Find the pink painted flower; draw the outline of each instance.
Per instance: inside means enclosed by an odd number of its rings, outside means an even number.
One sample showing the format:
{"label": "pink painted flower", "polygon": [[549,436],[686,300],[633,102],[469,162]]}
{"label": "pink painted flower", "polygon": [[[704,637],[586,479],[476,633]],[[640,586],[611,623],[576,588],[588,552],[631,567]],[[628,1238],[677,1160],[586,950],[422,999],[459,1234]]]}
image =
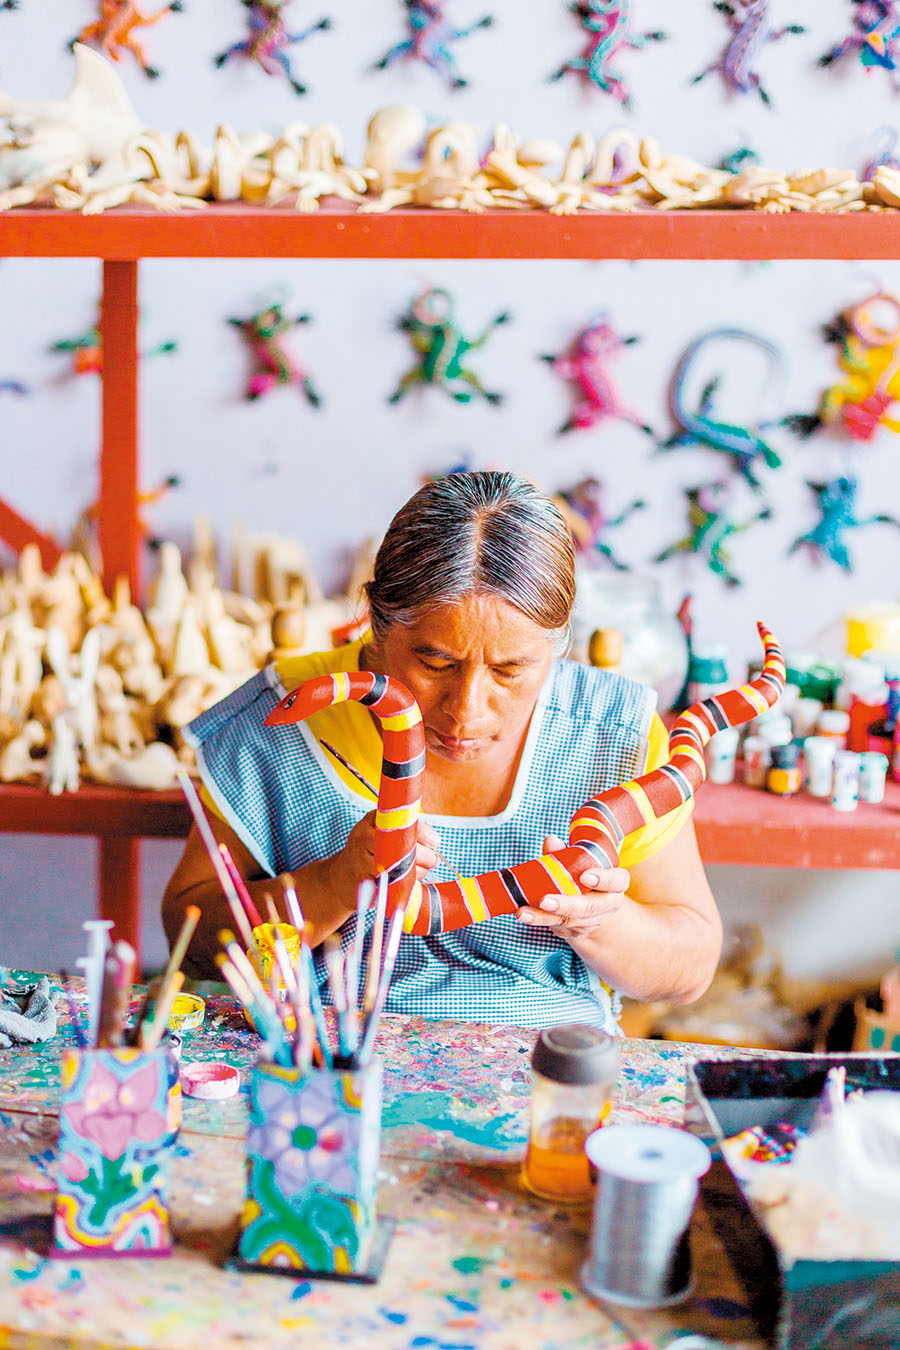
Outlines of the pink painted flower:
{"label": "pink painted flower", "polygon": [[60,1168],[63,1174],[68,1180],[78,1183],[84,1181],[89,1174],[89,1168],[83,1159],[75,1153],[67,1151],[62,1156],[60,1160]]}
{"label": "pink painted flower", "polygon": [[166,1131],[166,1120],[164,1114],[153,1108],[158,1096],[160,1066],[156,1063],[145,1064],[122,1081],[98,1059],[85,1086],[83,1100],[64,1104],[64,1113],[68,1124],[75,1133],[94,1142],[106,1158],[116,1159],[124,1154],[130,1141],[150,1142],[159,1139]]}

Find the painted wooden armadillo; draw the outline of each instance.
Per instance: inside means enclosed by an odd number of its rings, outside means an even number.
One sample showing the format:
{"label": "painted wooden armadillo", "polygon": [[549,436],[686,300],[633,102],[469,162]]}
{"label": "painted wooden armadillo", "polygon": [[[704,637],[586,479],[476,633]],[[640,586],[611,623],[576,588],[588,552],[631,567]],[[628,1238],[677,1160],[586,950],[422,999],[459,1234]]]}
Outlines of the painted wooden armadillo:
{"label": "painted wooden armadillo", "polygon": [[647,823],[672,812],[691,798],[706,776],[703,748],[717,731],[749,721],[773,705],[784,687],[785,667],[778,641],[762,623],[757,625],[765,648],[765,664],[758,679],[690,706],[675,721],[670,736],[670,761],[630,782],[610,788],[587,801],[571,818],[567,848],[515,866],[438,884],[415,881],[416,838],[426,760],[424,727],[418,704],[403,684],[387,675],[365,672],[316,676],[287,695],[265,719],[265,725],[275,727],[301,722],[317,711],[347,701],[358,701],[379,719],[384,746],[375,824],[374,864],[376,873],[389,873],[388,909],[406,906],[405,932],[429,935],[452,930],[532,904],[553,893],[575,895],[583,892],[578,878],[590,869],[615,867],[624,838]]}

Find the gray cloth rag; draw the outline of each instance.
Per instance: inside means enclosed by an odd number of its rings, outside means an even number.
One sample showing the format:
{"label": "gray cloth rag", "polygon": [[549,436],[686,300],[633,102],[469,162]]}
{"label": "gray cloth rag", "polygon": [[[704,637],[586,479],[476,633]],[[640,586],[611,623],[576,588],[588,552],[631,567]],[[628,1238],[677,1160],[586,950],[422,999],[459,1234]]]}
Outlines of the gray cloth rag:
{"label": "gray cloth rag", "polygon": [[59,991],[51,990],[48,976],[42,976],[37,983],[20,989],[14,992],[0,991],[0,1047],[8,1047],[13,1043],[35,1043],[50,1040],[57,1031],[56,1002],[59,997]]}

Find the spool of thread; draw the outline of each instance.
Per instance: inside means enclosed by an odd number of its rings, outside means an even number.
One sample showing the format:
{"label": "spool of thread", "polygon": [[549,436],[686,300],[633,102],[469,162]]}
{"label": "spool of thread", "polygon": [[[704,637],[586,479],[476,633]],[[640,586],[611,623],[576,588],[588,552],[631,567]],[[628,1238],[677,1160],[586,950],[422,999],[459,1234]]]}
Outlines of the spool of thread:
{"label": "spool of thread", "polygon": [[839,750],[835,753],[833,767],[832,805],[835,810],[847,812],[857,809],[859,795],[859,764],[860,756],[853,751]]}
{"label": "spool of thread", "polygon": [[588,1295],[636,1308],[653,1308],[679,1303],[690,1294],[692,1283],[688,1228],[697,1193],[698,1180],[708,1169],[712,1158],[703,1142],[683,1131],[662,1126],[638,1124],[606,1127],[589,1135],[584,1148],[598,1175],[588,1258],[580,1269],[581,1284]]}

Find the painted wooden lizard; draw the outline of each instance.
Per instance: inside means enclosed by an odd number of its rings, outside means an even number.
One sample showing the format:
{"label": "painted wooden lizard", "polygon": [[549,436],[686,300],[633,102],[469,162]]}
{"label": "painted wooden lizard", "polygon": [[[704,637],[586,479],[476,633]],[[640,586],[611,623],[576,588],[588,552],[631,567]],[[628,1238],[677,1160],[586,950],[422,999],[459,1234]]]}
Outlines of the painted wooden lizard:
{"label": "painted wooden lizard", "polygon": [[795,539],[788,549],[788,554],[803,546],[811,547],[820,557],[828,557],[848,573],[853,569],[848,549],[842,537],[845,531],[852,528],[859,528],[875,523],[889,523],[900,528],[900,520],[893,516],[879,513],[863,518],[856,516],[857,480],[851,476],[839,476],[823,482],[808,481],[808,485],[815,494],[821,518],[811,530]]}
{"label": "painted wooden lizard", "polygon": [[462,364],[467,353],[480,347],[486,342],[493,328],[509,321],[510,315],[505,312],[496,316],[482,335],[474,340],[466,339],[455,324],[453,302],[449,293],[441,288],[429,288],[412,302],[407,312],[397,320],[397,327],[407,335],[420,360],[402,376],[397,387],[387,400],[391,403],[399,402],[416,384],[421,383],[443,389],[457,402],[468,403],[476,393],[493,405],[500,405],[504,395],[486,389],[477,375]]}
{"label": "painted wooden lizard", "polygon": [[745,330],[721,328],[707,331],[689,344],[678,364],[670,389],[670,409],[680,429],[658,447],[664,450],[696,445],[719,451],[728,456],[737,472],[756,493],[762,492],[762,486],[753,468],[761,461],[771,469],[781,466],[781,458],[754,429],[722,421],[710,415],[714,397],[720,381],[716,376],[706,384],[702,392],[698,409],[695,413],[686,406],[684,395],[685,383],[699,352],[713,340],[734,339],[757,347],[767,354],[773,367],[780,362],[781,356],[777,347],[765,338]]}
{"label": "painted wooden lizard", "polygon": [[603,315],[579,332],[567,355],[546,355],[542,357],[556,373],[571,382],[580,396],[571,414],[559,429],[560,434],[573,430],[585,430],[604,420],[622,420],[630,423],[649,435],[653,435],[653,429],[624,404],[608,372],[608,363],[622,352],[625,347],[639,340],[636,336],[622,338]]}
{"label": "painted wooden lizard", "polygon": [[231,59],[244,58],[257,64],[269,75],[284,74],[295,93],[302,96],[308,88],[294,74],[288,54],[288,48],[301,44],[316,32],[330,29],[333,21],[326,17],[296,33],[289,32],[284,21],[284,11],[291,0],[240,0],[248,12],[247,19],[248,35],[214,57],[214,63],[218,69]]}
{"label": "painted wooden lizard", "polygon": [[617,570],[629,570],[628,565],[617,558],[604,538],[606,532],[625,523],[635,511],[643,508],[647,504],[641,499],[634,500],[615,517],[608,517],[603,504],[604,486],[598,479],[590,477],[567,489],[561,489],[555,498],[567,521],[578,552],[585,556],[600,554]]}
{"label": "painted wooden lizard", "polygon": [[640,50],[651,42],[663,40],[668,36],[662,31],[650,31],[638,34],[631,31],[631,0],[575,0],[568,7],[579,20],[588,37],[581,55],[571,58],[550,75],[550,81],[556,81],[568,74],[575,74],[596,88],[612,96],[628,110],[632,107],[631,96],[620,73],[613,64],[617,54],[626,49]]}
{"label": "painted wooden lizard", "polygon": [[312,407],[320,407],[321,399],[309,375],[296,361],[287,346],[285,338],[294,327],[311,321],[311,316],[306,313],[293,318],[285,316],[283,302],[277,301],[265,306],[246,318],[231,317],[227,321],[239,330],[253,357],[254,366],[247,383],[244,396],[249,402],[266,395],[281,384],[298,387]]}
{"label": "painted wooden lizard", "polygon": [[849,56],[858,55],[867,74],[877,67],[889,72],[895,91],[897,87],[897,58],[900,47],[900,3],[896,0],[853,0],[853,31],[846,38],[834,45],[817,60],[821,67],[829,67]]}
{"label": "painted wooden lizard", "polygon": [[779,29],[773,28],[770,11],[770,0],[715,0],[714,8],[725,15],[732,33],[731,38],[721,56],[693,78],[692,83],[698,83],[711,73],[718,72],[730,89],[738,93],[756,92],[764,104],[769,105],[771,101],[754,66],[763,48],[768,44],[789,35],[803,34],[806,30],[803,26],[792,24]]}
{"label": "painted wooden lizard", "polygon": [[171,12],[180,12],[184,9],[181,0],[173,0],[152,14],[145,13],[131,0],[100,0],[99,16],[68,43],[70,49],[77,43],[95,46],[114,61],[119,61],[121,52],[127,51],[132,54],[148,78],[155,79],[161,72],[148,63],[143,47],[135,38],[135,30],[155,25]]}
{"label": "painted wooden lizard", "polygon": [[374,65],[376,70],[386,70],[400,60],[420,60],[437,73],[446,78],[450,88],[456,90],[466,87],[469,82],[460,74],[451,45],[478,30],[493,26],[493,17],[487,14],[464,28],[456,28],[445,18],[443,0],[403,0],[408,34],[407,38],[393,45]]}
{"label": "painted wooden lizard", "polygon": [[663,562],[679,553],[687,552],[704,555],[711,571],[731,587],[741,584],[738,576],[733,571],[725,542],[732,536],[742,532],[757,522],[768,519],[771,515],[770,508],[763,508],[744,523],[736,523],[728,514],[728,484],[718,481],[713,483],[684,490],[688,501],[688,521],[690,528],[686,535],[655,556],[654,562]]}

